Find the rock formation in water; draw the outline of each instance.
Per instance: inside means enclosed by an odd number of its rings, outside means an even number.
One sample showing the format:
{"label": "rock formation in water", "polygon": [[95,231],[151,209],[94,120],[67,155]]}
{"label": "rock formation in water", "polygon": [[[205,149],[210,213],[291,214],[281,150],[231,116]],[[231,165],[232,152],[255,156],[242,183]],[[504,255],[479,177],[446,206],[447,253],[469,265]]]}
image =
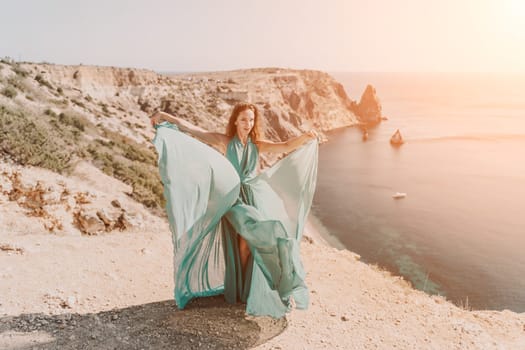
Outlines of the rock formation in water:
{"label": "rock formation in water", "polygon": [[393,146],[399,146],[403,144],[404,142],[404,140],[401,134],[399,129],[397,129],[391,137],[390,142]]}
{"label": "rock formation in water", "polygon": [[359,118],[363,123],[370,124],[376,124],[382,121],[382,109],[379,98],[377,96],[375,88],[371,85],[367,85],[367,86],[355,111]]}

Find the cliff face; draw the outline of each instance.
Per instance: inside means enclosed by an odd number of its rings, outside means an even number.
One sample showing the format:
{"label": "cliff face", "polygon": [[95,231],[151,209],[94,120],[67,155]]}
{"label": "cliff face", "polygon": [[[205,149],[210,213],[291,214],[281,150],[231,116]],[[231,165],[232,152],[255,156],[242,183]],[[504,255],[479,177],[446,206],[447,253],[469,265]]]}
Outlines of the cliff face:
{"label": "cliff face", "polygon": [[357,104],[348,98],[342,86],[328,74],[317,71],[268,68],[185,75],[161,75],[149,70],[88,66],[67,66],[44,64],[20,64],[19,68],[27,73],[25,78],[4,69],[4,83],[8,84],[8,79],[22,81],[27,87],[20,92],[29,95],[30,101],[23,101],[26,107],[31,106],[41,110],[47,106],[59,113],[65,110],[73,110],[86,116],[90,121],[126,135],[140,142],[151,139],[152,134],[146,116],[156,109],[162,109],[186,119],[195,124],[209,130],[223,131],[233,105],[238,102],[251,102],[257,105],[265,121],[266,137],[273,140],[282,140],[312,128],[323,131],[359,123]]}
{"label": "cliff face", "polygon": [[[219,101],[212,101],[217,107],[216,112],[222,116],[223,123],[227,121],[232,105],[238,102],[248,101],[257,105],[265,120],[267,129],[267,137],[274,140],[284,140],[305,130],[314,128],[321,132],[340,127],[352,125],[358,123],[358,118],[351,108],[355,103],[347,97],[341,85],[326,73],[315,71],[306,71],[266,68],[176,77],[180,79],[190,79],[200,85],[206,96],[214,96],[214,90],[218,92],[216,95]],[[209,105],[200,107],[208,110],[213,107]],[[195,101],[191,104],[204,102],[201,97],[200,101]]]}
{"label": "cliff face", "polygon": [[[147,70],[89,66],[65,66],[48,64],[18,63],[1,59],[0,64],[0,157],[6,157],[21,165],[34,165],[61,173],[73,170],[79,161],[88,161],[104,172],[132,186],[132,197],[149,207],[161,208],[163,199],[156,163],[156,156],[151,144],[154,133],[147,117],[157,108],[176,115],[206,130],[224,132],[232,107],[239,102],[255,103],[261,113],[267,139],[277,141],[285,140],[313,128],[320,132],[361,123],[356,114],[358,105],[347,97],[343,87],[328,74],[317,71],[270,68],[167,76]],[[274,162],[276,155],[265,155],[263,165]]]}

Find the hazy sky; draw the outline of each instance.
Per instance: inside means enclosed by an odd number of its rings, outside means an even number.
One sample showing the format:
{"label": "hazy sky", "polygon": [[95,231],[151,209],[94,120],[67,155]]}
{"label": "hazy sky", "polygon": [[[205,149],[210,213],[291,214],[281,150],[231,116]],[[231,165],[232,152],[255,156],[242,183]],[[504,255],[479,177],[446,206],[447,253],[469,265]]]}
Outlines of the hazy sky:
{"label": "hazy sky", "polygon": [[27,61],[67,64],[94,64],[146,68],[163,71],[204,71],[271,66],[318,69],[330,71],[502,71],[525,72],[525,0],[227,0],[170,0],[94,0],[86,1],[64,0],[0,0],[0,55]]}

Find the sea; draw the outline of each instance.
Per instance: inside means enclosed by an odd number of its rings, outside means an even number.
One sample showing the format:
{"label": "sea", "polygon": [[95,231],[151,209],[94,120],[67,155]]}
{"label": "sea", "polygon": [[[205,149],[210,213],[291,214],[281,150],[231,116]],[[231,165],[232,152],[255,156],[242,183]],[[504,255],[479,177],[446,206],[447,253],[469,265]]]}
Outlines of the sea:
{"label": "sea", "polygon": [[[497,73],[359,73],[338,72],[330,74],[341,82],[350,98],[358,101],[368,83],[375,87],[386,120],[368,131],[370,137],[364,142],[360,128],[352,127],[330,132],[328,141],[320,147],[318,181],[312,212],[331,243],[359,254],[364,262],[377,265],[405,278],[416,288],[431,294],[442,295],[456,304],[469,309],[511,310],[525,313],[525,74]],[[389,142],[391,136],[398,128],[406,142],[400,147],[392,147]],[[393,198],[397,192],[406,194],[405,198]]]}

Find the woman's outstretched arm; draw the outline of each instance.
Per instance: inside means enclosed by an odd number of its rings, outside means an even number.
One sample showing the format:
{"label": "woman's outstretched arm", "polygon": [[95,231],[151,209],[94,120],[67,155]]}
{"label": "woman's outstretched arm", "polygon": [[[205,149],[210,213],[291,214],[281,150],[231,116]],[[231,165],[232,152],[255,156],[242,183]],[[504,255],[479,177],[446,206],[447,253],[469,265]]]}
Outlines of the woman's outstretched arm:
{"label": "woman's outstretched arm", "polygon": [[211,145],[221,148],[227,144],[228,140],[227,136],[223,134],[214,132],[209,132],[202,129],[180,118],[165,112],[159,111],[150,116],[150,121],[153,126],[164,121],[169,122],[178,126],[181,131],[188,133],[202,141]]}
{"label": "woman's outstretched arm", "polygon": [[308,141],[315,139],[318,136],[314,129],[299,136],[290,139],[284,142],[259,141],[256,143],[260,152],[284,153],[293,151]]}

